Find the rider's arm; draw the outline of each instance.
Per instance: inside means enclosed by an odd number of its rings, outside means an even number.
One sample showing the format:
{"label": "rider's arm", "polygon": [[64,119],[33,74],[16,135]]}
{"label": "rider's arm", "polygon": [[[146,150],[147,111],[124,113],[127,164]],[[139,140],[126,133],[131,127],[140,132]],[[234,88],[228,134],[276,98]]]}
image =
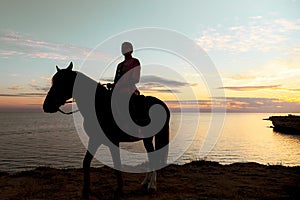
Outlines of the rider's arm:
{"label": "rider's arm", "polygon": [[131,84],[135,84],[139,82],[140,78],[140,74],[141,68],[140,63],[138,59],[135,59],[133,67],[131,76],[129,82],[131,82]]}
{"label": "rider's arm", "polygon": [[115,83],[120,79],[121,75],[121,68],[123,64],[121,63],[119,63],[117,67],[115,75],[114,82]]}

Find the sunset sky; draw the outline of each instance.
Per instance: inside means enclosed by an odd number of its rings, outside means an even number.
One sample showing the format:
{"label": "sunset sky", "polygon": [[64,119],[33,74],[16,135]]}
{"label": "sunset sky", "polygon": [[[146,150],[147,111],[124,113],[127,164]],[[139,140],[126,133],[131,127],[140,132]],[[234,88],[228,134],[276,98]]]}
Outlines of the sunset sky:
{"label": "sunset sky", "polygon": [[[95,1],[60,1],[56,0],[48,1],[29,0],[25,1],[7,0],[1,1],[0,12],[0,106],[1,110],[12,108],[40,108],[44,98],[51,84],[51,78],[55,72],[55,65],[65,67],[73,60],[75,70],[79,70],[84,60],[94,59],[99,63],[105,60],[115,59],[95,50],[93,58],[87,58],[88,53],[102,42],[115,35],[128,30],[147,27],[154,27],[173,30],[185,35],[206,51],[222,78],[223,84],[213,89],[225,91],[228,111],[245,112],[300,112],[300,0],[253,0],[249,1],[231,0],[223,1],[217,0],[173,1]],[[161,72],[151,75],[146,66],[142,72],[141,82],[139,86],[143,93],[158,96],[167,102],[171,107],[175,107],[174,98],[178,95],[183,102],[185,107],[192,110],[196,106],[200,106],[203,110],[209,108],[210,102],[209,93],[199,77],[189,79],[189,81],[176,79],[161,67]],[[153,63],[172,66],[177,69],[181,69],[189,78],[194,74],[189,65],[163,53],[147,51],[133,54],[139,58],[142,64]],[[104,76],[109,80],[114,77],[115,64]],[[194,88],[197,100],[192,98],[186,92],[186,87]],[[149,87],[153,81],[160,83],[166,87]],[[116,45],[118,52],[120,47]]]}

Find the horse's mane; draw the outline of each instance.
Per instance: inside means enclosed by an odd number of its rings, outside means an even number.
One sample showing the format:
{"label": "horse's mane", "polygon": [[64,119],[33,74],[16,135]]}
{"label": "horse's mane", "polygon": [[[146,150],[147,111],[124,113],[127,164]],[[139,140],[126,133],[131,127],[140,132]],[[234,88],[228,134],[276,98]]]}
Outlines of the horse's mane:
{"label": "horse's mane", "polygon": [[[108,89],[103,85],[105,84],[101,84],[100,81],[97,81],[91,78],[85,74],[81,72],[77,71],[72,71],[75,72],[77,77],[79,76],[80,79],[85,79],[86,81],[84,82],[94,82],[94,84],[97,84],[97,91],[98,89],[100,90],[107,91]],[[87,81],[88,80],[90,81]]]}

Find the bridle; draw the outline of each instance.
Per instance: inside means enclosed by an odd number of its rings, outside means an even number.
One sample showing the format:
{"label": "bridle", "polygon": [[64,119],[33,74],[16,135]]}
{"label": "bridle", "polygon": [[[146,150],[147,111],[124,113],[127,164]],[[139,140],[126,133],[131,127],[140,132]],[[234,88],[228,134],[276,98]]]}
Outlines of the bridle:
{"label": "bridle", "polygon": [[[76,102],[74,100],[72,101],[64,100],[66,101],[62,100],[61,101],[59,100],[59,102],[64,102],[62,103],[60,103],[60,104],[57,109],[57,111],[58,111],[63,114],[70,115],[79,111],[79,109],[75,110],[76,111],[66,112],[60,109],[60,106],[64,105],[64,104]],[[50,91],[49,90],[48,95],[50,94],[52,96],[56,96],[56,100],[57,99],[65,99],[60,96],[62,95],[53,95],[53,93],[51,93],[51,88]]]}
{"label": "bridle", "polygon": [[[76,111],[65,112],[59,108],[58,107],[58,111],[62,113],[62,114],[69,115],[73,114],[80,111],[78,110],[80,109],[74,110]],[[67,101],[64,103],[72,103],[76,101],[74,101]]]}

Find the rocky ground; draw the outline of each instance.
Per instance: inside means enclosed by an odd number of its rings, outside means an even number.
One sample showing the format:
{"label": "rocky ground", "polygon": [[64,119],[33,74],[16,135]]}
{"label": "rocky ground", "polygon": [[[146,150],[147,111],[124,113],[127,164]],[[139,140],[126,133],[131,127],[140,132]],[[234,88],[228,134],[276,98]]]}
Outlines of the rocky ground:
{"label": "rocky ground", "polygon": [[[300,167],[268,166],[262,165],[255,163],[239,163],[228,165],[221,165],[214,162],[200,161],[196,161],[191,163],[183,165],[170,165],[159,172],[157,179],[157,192],[154,194],[149,194],[139,186],[144,177],[144,174],[138,174],[124,173],[125,184],[124,189],[124,195],[122,199],[127,200],[134,200],[151,199],[155,200],[170,199],[178,200],[207,199],[300,199]],[[81,199],[81,193],[83,182],[83,169],[60,169],[40,167],[34,170],[21,172],[13,174],[9,174],[5,172],[0,172],[0,199]],[[93,194],[89,199],[112,199],[114,191],[116,187],[116,180],[112,169],[107,167],[91,168]]]}

